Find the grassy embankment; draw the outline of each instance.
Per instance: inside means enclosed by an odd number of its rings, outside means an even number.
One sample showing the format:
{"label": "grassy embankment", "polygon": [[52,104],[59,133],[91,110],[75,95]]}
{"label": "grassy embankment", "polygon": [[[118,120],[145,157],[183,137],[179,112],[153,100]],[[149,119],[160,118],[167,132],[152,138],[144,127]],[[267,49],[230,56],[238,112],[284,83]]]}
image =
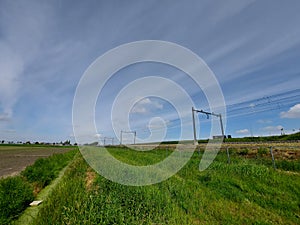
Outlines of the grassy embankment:
{"label": "grassy embankment", "polygon": [[[254,137],[250,137],[230,138],[226,138],[222,141],[225,142],[234,142],[238,143],[245,142],[251,142],[255,143],[260,142],[278,142],[295,141],[299,141],[300,139],[300,132],[295,133],[286,135],[266,136]],[[161,144],[178,144],[178,141],[164,141],[166,142],[162,142]],[[201,139],[203,140],[198,140],[198,142],[199,144],[204,143],[206,143],[210,140],[208,139]],[[185,140],[187,141],[182,141],[182,143],[193,143],[193,140]]]}
{"label": "grassy embankment", "polygon": [[17,176],[9,177],[0,179],[0,224],[10,224],[14,220],[20,216],[23,211],[44,187],[51,183],[57,176],[60,171],[67,165],[74,156],[76,151],[73,150],[63,154],[55,154],[47,158],[41,158],[37,160],[33,165],[29,166]]}
{"label": "grassy embankment", "polygon": [[[291,160],[286,162],[286,168],[283,164],[280,170],[275,170],[269,165],[265,165],[264,161],[249,159],[241,152],[231,152],[231,164],[227,164],[226,153],[221,151],[208,169],[203,172],[199,172],[199,163],[202,153],[195,152],[188,164],[174,176],[161,183],[143,187],[131,187],[114,183],[96,174],[86,163],[79,154],[67,170],[60,183],[44,203],[34,224],[300,224],[300,178],[299,171],[289,172]],[[166,151],[139,152],[115,148],[111,148],[110,152],[118,159],[134,165],[146,165],[159,161],[171,153]]]}

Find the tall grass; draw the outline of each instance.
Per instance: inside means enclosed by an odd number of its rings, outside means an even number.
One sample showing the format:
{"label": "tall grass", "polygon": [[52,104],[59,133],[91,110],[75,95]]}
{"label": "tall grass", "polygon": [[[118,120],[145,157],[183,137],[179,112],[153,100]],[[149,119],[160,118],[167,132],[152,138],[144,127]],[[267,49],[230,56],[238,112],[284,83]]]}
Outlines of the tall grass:
{"label": "tall grass", "polygon": [[61,169],[65,167],[74,156],[75,152],[75,150],[62,154],[54,154],[51,156],[47,158],[41,158],[36,160],[34,164],[29,166],[23,171],[21,173],[22,176],[31,183],[34,184],[36,190],[39,190],[50,184],[51,181],[57,177]]}
{"label": "tall grass", "polygon": [[36,194],[43,188],[56,178],[60,170],[67,165],[70,160],[74,157],[76,151],[75,150],[62,154],[55,154],[47,158],[42,158],[37,160],[33,165],[29,166],[18,176],[4,178],[0,179],[0,224],[10,224],[15,219],[28,207],[30,202],[34,200]]}
{"label": "tall grass", "polygon": [[9,177],[4,179],[0,179],[0,224],[4,225],[5,224],[9,224],[13,219],[17,218],[20,214],[28,205],[34,198],[32,186],[21,177],[19,175],[14,177]]}
{"label": "tall grass", "polygon": [[[200,172],[198,171],[201,154],[195,153],[187,165],[175,175],[167,180],[158,184],[142,187],[132,187],[114,183],[96,174],[85,162],[81,156],[77,157],[61,182],[45,202],[34,224],[299,224],[300,212],[300,178],[298,173],[284,173],[265,165],[259,165],[250,160],[243,158],[238,155],[232,156],[231,164],[227,164],[226,155],[221,151],[216,159],[207,170]],[[145,165],[167,156],[166,151],[139,152],[116,149],[110,149],[114,156],[125,162],[137,165]]]}

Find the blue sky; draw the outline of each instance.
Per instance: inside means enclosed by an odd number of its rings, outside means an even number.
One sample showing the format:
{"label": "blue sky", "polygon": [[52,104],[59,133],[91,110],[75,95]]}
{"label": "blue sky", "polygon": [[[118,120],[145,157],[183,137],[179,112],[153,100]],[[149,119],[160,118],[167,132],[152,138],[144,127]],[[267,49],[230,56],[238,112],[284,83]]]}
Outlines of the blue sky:
{"label": "blue sky", "polygon": [[[216,76],[222,90],[227,108],[227,120],[226,133],[236,137],[240,136],[280,134],[283,127],[285,133],[299,132],[300,124],[300,27],[300,2],[296,0],[280,1],[232,1],[195,1],[69,1],[55,0],[21,1],[0,0],[0,139],[15,141],[63,141],[67,139],[74,141],[72,119],[72,104],[77,85],[88,66],[100,56],[109,50],[125,43],[143,40],[162,40],[176,43],[189,49],[203,59]],[[185,89],[198,109],[209,110],[203,91],[180,70],[156,63],[142,63],[127,67],[117,72],[107,84],[98,99],[95,111],[98,131],[94,138],[105,137],[116,137],[112,129],[110,108],[119,92],[132,81],[149,76],[159,76],[173,81]],[[165,140],[178,139],[181,127],[180,118],[171,104],[164,100],[151,96],[138,100],[128,115],[131,130],[136,130],[138,138],[146,140],[152,128],[153,133],[166,129]],[[198,114],[201,128],[200,138],[210,137],[210,119]],[[163,92],[165,88],[158,83],[149,85]],[[186,133],[184,138],[192,139],[191,133]],[[192,128],[190,122],[182,125]],[[116,116],[122,116],[120,111]],[[149,124],[151,118],[155,120]],[[132,138],[129,133],[128,140]],[[118,118],[113,122],[118,123]]]}

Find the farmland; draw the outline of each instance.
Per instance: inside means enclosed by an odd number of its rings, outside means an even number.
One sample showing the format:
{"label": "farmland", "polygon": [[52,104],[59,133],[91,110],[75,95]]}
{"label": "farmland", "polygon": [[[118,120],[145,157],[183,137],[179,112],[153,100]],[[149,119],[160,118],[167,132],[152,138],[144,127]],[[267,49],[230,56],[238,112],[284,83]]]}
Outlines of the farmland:
{"label": "farmland", "polygon": [[72,147],[50,146],[21,145],[0,145],[0,177],[17,174],[21,171],[27,166],[32,164],[39,158],[44,158],[54,154],[63,153],[76,148]]}
{"label": "farmland", "polygon": [[[176,174],[170,178],[160,183],[152,185],[139,187],[127,186],[112,182],[97,174],[78,153],[69,165],[60,181],[38,207],[38,212],[31,224],[299,224],[300,218],[300,193],[299,142],[294,144],[278,145],[273,147],[275,154],[277,169],[273,169],[269,151],[269,144],[235,145],[229,144],[225,145],[209,168],[201,173],[198,169],[200,160],[203,154],[202,145],[193,155],[190,161]],[[116,158],[126,163],[134,165],[149,165],[160,161],[172,153],[172,147],[165,148],[161,145],[160,149],[143,152],[134,151],[126,148],[112,147],[108,148],[109,152]],[[231,164],[227,163],[226,147],[230,148]]]}

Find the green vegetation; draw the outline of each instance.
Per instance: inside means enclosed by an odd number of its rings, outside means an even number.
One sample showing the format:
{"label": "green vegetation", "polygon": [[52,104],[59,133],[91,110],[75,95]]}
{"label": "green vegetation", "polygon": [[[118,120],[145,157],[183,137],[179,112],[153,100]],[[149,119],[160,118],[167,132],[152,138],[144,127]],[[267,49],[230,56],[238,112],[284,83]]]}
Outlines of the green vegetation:
{"label": "green vegetation", "polygon": [[0,179],[0,224],[8,224],[14,219],[20,215],[20,214],[28,205],[34,198],[32,186],[21,177],[17,176],[15,177],[9,177],[5,179]]}
{"label": "green vegetation", "polygon": [[[222,150],[208,169],[203,172],[198,171],[201,154],[195,152],[192,158],[186,166],[175,175],[162,183],[143,187],[134,187],[121,185],[110,181],[98,175],[86,164],[81,155],[77,156],[70,166],[59,184],[43,205],[34,224],[299,224],[300,218],[300,173],[284,171],[287,167],[275,171],[271,166],[263,164],[238,153],[231,155],[231,164],[227,164],[226,154]],[[161,150],[146,152],[140,152],[115,148],[110,148],[109,151],[118,159],[134,165],[144,165],[151,164],[164,158],[172,152]],[[260,153],[264,155],[264,149]]]}
{"label": "green vegetation", "polygon": [[224,139],[224,142],[260,142],[277,141],[289,141],[300,140],[300,132],[296,133],[287,135],[271,136],[259,137],[250,137],[236,138]]}
{"label": "green vegetation", "polygon": [[[233,138],[227,138],[222,141],[225,142],[261,142],[280,141],[296,141],[300,140],[300,132],[297,132],[297,133],[286,135],[271,136],[257,137],[251,137]],[[165,141],[167,142],[163,142],[160,144],[178,144],[178,141]],[[204,139],[202,140],[198,140],[198,142],[199,144],[204,143],[206,143],[210,140],[208,139]],[[182,142],[180,143],[193,143],[193,141],[191,140],[187,140]]]}
{"label": "green vegetation", "polygon": [[30,202],[34,200],[35,195],[43,188],[56,178],[60,170],[67,165],[74,156],[77,151],[73,150],[63,154],[55,154],[47,158],[41,158],[36,161],[33,165],[29,166],[18,176],[4,178],[0,179],[0,224],[9,224],[20,215],[23,210],[28,207]]}
{"label": "green vegetation", "polygon": [[27,179],[30,183],[34,184],[35,188],[39,190],[40,189],[44,188],[46,185],[50,184],[51,181],[56,178],[61,169],[65,167],[74,156],[75,152],[76,151],[69,151],[69,152],[62,154],[54,154],[51,156],[47,158],[41,158],[37,160],[36,161],[33,165],[26,167],[26,169],[25,170],[21,172],[21,175]]}

